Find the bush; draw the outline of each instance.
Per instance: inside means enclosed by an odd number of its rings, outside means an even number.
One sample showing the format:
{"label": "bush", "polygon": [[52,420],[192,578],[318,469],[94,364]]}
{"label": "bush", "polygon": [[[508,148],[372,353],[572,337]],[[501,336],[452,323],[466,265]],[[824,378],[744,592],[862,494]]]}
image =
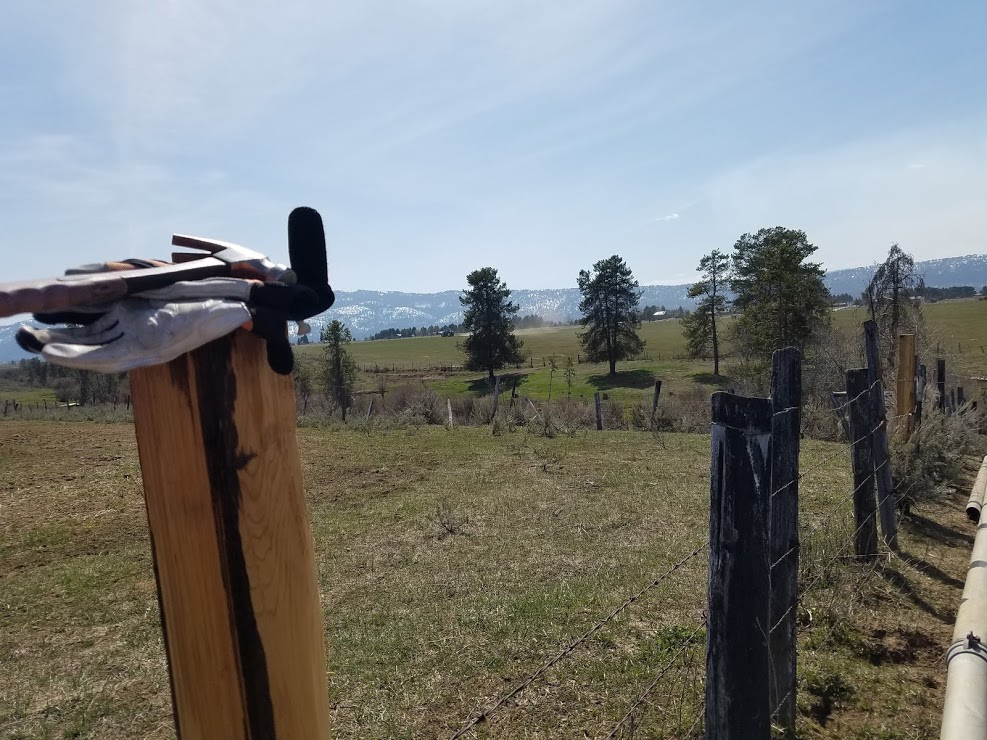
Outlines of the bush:
{"label": "bush", "polygon": [[899,508],[906,514],[913,504],[934,495],[945,486],[958,484],[962,480],[964,459],[973,454],[984,455],[984,438],[978,434],[979,415],[972,412],[945,414],[927,404],[921,425],[907,438],[902,434],[890,434],[890,449],[895,496]]}

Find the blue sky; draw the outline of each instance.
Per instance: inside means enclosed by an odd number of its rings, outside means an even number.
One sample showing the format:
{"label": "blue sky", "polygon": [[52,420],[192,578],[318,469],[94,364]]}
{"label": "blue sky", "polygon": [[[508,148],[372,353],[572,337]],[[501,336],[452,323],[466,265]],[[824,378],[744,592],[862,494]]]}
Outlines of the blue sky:
{"label": "blue sky", "polygon": [[987,251],[987,2],[958,1],[682,2],[603,0],[366,0],[360,3],[235,0],[6,1],[0,37],[0,216],[3,231],[4,281],[56,274],[72,264],[137,255],[167,256],[172,231],[238,241],[286,261],[285,218],[295,204],[316,206],[325,218],[334,288],[424,291],[462,288],[467,271],[491,264],[513,288],[572,287],[578,270],[614,253],[624,256],[641,283],[690,281],[700,257],[713,248],[729,249],[740,234],[774,224],[804,229],[830,269],[880,260],[893,241],[921,259]]}

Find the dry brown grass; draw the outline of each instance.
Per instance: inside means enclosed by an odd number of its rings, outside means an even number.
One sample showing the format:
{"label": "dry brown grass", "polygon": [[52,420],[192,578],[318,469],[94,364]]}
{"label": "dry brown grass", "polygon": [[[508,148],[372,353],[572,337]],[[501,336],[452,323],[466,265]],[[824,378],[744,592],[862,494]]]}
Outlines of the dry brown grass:
{"label": "dry brown grass", "polygon": [[[650,434],[580,432],[548,439],[521,431],[492,436],[488,429],[410,428],[406,430],[299,430],[324,605],[335,734],[340,737],[445,737],[707,537],[709,437],[665,434],[659,442]],[[7,421],[0,428],[0,737],[172,737],[170,703],[133,433],[129,425]],[[869,569],[836,557],[844,539],[850,473],[840,456],[802,482],[802,520],[808,565],[827,563],[825,576],[804,602],[801,641],[801,729],[809,737],[924,737],[939,725],[943,671],[937,655],[946,647],[969,553],[970,529],[950,501],[925,502],[905,528],[903,557]],[[705,558],[697,558],[630,607],[480,727],[480,734],[506,737],[604,737],[697,625],[705,604]],[[623,737],[689,736],[702,690],[701,640],[625,725]],[[805,443],[804,470],[835,454],[837,445]]]}

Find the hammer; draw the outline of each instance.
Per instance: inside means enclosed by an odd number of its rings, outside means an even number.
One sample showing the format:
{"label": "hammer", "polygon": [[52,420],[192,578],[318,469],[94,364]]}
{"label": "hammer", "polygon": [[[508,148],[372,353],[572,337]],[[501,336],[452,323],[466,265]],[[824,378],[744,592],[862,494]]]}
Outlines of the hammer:
{"label": "hammer", "polygon": [[163,287],[182,281],[227,276],[291,283],[296,281],[295,272],[283,265],[275,264],[262,254],[232,243],[184,235],[172,235],[172,245],[208,251],[212,256],[206,257],[193,253],[176,253],[171,256],[176,264],[115,272],[68,275],[56,278],[5,284],[0,284],[0,318],[21,313],[43,313],[67,311],[77,307],[109,303],[129,295]]}

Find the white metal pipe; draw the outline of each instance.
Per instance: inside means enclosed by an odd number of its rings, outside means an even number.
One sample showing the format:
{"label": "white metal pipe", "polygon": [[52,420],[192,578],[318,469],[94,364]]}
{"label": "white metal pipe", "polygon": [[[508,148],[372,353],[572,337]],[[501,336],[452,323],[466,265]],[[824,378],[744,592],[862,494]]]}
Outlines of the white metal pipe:
{"label": "white metal pipe", "polygon": [[947,679],[941,735],[941,740],[987,740],[987,647],[984,643],[987,638],[987,532],[987,521],[978,526],[966,582],[957,615],[952,644],[947,654]]}
{"label": "white metal pipe", "polygon": [[979,522],[981,513],[987,492],[987,456],[985,456],[972,489],[971,495],[966,508],[966,512],[969,518],[975,522]]}

